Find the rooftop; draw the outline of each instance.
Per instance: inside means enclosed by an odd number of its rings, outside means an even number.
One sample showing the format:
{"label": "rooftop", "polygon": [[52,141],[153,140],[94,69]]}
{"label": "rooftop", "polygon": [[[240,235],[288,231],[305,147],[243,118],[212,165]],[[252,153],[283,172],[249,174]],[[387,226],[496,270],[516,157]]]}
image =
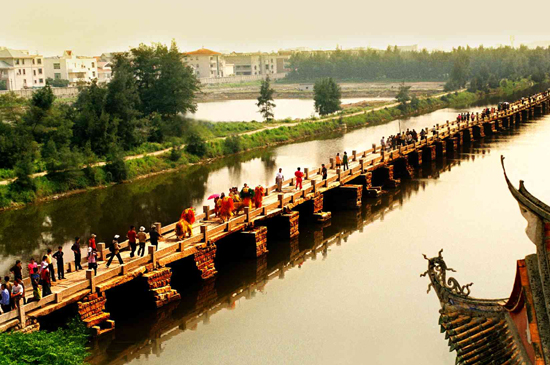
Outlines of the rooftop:
{"label": "rooftop", "polygon": [[0,48],[0,58],[33,58],[37,56],[35,55],[30,55],[28,51],[24,50],[16,50],[5,48]]}
{"label": "rooftop", "polygon": [[205,48],[201,48],[201,49],[195,51],[184,53],[184,55],[209,55],[207,56],[216,55],[222,55],[221,53],[210,50]]}

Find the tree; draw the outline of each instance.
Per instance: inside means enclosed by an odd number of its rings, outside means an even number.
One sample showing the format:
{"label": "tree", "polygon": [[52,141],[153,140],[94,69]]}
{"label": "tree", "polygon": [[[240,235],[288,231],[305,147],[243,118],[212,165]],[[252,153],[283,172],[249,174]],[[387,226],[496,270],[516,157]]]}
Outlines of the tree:
{"label": "tree", "polygon": [[187,143],[185,147],[186,151],[191,154],[201,157],[205,155],[207,150],[205,140],[199,134],[195,132],[191,132],[188,136],[187,139]]}
{"label": "tree", "polygon": [[332,78],[328,77],[317,81],[314,86],[314,100],[315,110],[321,115],[327,115],[335,112],[341,109],[341,100],[341,90],[338,85]]}
{"label": "tree", "polygon": [[161,44],[150,46],[142,44],[137,48],[131,49],[133,73],[137,81],[137,88],[141,103],[141,111],[146,115],[157,113],[167,120],[176,120],[170,117],[196,111],[195,95],[199,90],[200,83],[189,66],[183,63],[182,55],[178,49],[174,41],[169,48]]}
{"label": "tree", "polygon": [[407,111],[408,107],[407,103],[411,100],[410,94],[409,93],[411,86],[406,86],[404,82],[402,82],[399,88],[398,94],[396,96],[396,100],[400,103],[399,108],[403,111]]}
{"label": "tree", "polygon": [[260,96],[257,98],[258,102],[256,105],[260,108],[260,112],[266,121],[272,120],[274,116],[273,109],[276,106],[273,101],[273,95],[275,90],[270,86],[270,79],[267,75],[266,79],[261,82]]}
{"label": "tree", "polygon": [[68,87],[70,83],[70,81],[65,79],[57,79],[47,78],[46,80],[46,84],[50,85],[52,87]]}

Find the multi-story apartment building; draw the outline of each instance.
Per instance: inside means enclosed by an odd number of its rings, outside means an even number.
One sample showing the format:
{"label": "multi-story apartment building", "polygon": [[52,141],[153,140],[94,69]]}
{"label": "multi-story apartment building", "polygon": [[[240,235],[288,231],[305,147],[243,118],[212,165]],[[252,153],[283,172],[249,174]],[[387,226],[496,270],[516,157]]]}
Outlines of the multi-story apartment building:
{"label": "multi-story apartment building", "polygon": [[44,59],[46,75],[48,78],[69,80],[70,84],[73,85],[80,82],[89,82],[98,78],[97,60],[92,57],[76,56],[72,51],[68,50],[64,52],[63,56],[49,57]]}
{"label": "multi-story apartment building", "polygon": [[183,61],[192,68],[196,77],[199,78],[211,78],[231,76],[233,75],[233,66],[227,64],[222,54],[205,48],[200,49],[192,52],[183,53]]}
{"label": "multi-story apartment building", "polygon": [[29,88],[41,87],[45,86],[46,74],[45,76],[44,58],[40,55],[31,55],[28,51],[18,50],[14,50],[0,47],[0,79],[5,81],[8,90],[19,90]]}
{"label": "multi-story apartment building", "polygon": [[107,83],[111,81],[112,75],[112,71],[111,62],[106,62],[98,60],[97,63],[98,76],[97,79],[99,83]]}
{"label": "multi-story apartment building", "polygon": [[290,57],[290,53],[231,53],[231,54],[224,56],[226,64],[234,64],[234,71],[235,75],[264,75],[290,72],[290,68],[288,61]]}

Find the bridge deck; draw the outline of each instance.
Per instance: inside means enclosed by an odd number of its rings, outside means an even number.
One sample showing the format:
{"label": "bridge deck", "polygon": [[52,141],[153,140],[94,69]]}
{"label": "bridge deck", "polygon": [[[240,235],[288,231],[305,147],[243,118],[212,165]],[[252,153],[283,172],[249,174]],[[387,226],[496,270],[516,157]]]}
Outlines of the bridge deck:
{"label": "bridge deck", "polygon": [[[154,262],[164,265],[197,253],[197,249],[217,240],[254,223],[277,215],[312,198],[316,195],[343,185],[349,181],[364,173],[385,166],[390,162],[422,148],[454,135],[460,131],[511,116],[547,101],[550,97],[542,93],[537,95],[534,101],[523,104],[519,101],[512,104],[510,110],[496,113],[487,118],[470,122],[455,122],[439,125],[436,136],[430,133],[428,138],[413,144],[386,152],[381,156],[380,146],[359,153],[355,153],[349,156],[349,171],[340,171],[327,164],[328,174],[327,180],[322,180],[319,167],[307,170],[302,190],[296,190],[293,185],[294,179],[284,180],[282,193],[275,192],[275,185],[266,188],[267,195],[263,200],[263,207],[235,216],[226,223],[211,217],[215,211],[208,209],[208,220],[205,213],[196,215],[197,222],[192,227],[192,237],[179,241],[175,235],[175,223],[162,228],[161,232],[166,240],[159,242],[158,252],[151,250],[142,257],[131,258],[128,250],[120,251],[125,264],[119,265],[116,257],[110,268],[106,268],[104,245],[100,244],[100,259],[97,276],[92,278],[84,270],[65,273],[66,280],[58,281],[52,288],[53,295],[48,296],[37,302],[32,302],[22,306],[19,310],[0,315],[0,332],[17,325],[24,317],[41,317],[78,300],[94,290],[104,291],[133,279],[138,275],[146,271],[148,265]],[[32,290],[27,277],[25,283],[27,299],[32,297]],[[127,241],[120,244],[123,249],[128,247]]]}

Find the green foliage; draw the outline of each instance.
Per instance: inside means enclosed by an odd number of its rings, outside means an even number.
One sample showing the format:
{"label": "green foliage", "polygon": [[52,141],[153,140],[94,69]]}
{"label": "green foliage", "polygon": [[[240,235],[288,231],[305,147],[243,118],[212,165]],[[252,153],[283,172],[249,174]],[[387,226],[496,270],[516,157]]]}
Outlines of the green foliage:
{"label": "green foliage", "polygon": [[46,84],[51,86],[52,87],[68,87],[70,82],[68,81],[70,80],[62,79],[57,79],[47,78],[46,83]]}
{"label": "green foliage", "polygon": [[206,150],[206,142],[204,138],[200,136],[197,132],[191,132],[187,138],[187,143],[185,147],[186,152],[196,156],[201,157],[205,155],[207,151]]}
{"label": "green foliage", "polygon": [[256,105],[260,108],[260,112],[266,121],[272,120],[274,116],[273,109],[276,105],[273,101],[273,95],[275,91],[270,85],[270,79],[268,75],[265,80],[262,80],[260,91],[260,96],[257,98],[258,102]]}
{"label": "green foliage", "polygon": [[315,110],[321,115],[327,115],[335,112],[341,109],[341,92],[340,88],[336,82],[331,78],[324,78],[317,81],[314,85],[314,100]]}
{"label": "green foliage", "polygon": [[406,86],[404,82],[400,85],[398,93],[396,96],[396,100],[400,103],[400,109],[404,111],[405,111],[409,108],[408,107],[407,103],[411,100],[409,92],[411,87],[412,86]]}
{"label": "green foliage", "polygon": [[174,162],[176,162],[181,158],[182,154],[181,148],[178,145],[174,144],[171,150],[169,155],[169,159]]}
{"label": "green foliage", "polygon": [[52,332],[40,331],[27,334],[17,333],[0,333],[0,357],[2,364],[42,364],[47,365],[52,364],[75,365],[82,365],[88,354],[86,347],[89,336],[88,329],[83,325],[81,321],[75,319],[71,321],[66,329],[59,329]]}
{"label": "green foliage", "polygon": [[128,178],[128,169],[125,163],[123,155],[119,151],[115,151],[107,159],[108,162],[105,168],[108,177],[109,175],[108,181],[117,182],[122,182]]}

